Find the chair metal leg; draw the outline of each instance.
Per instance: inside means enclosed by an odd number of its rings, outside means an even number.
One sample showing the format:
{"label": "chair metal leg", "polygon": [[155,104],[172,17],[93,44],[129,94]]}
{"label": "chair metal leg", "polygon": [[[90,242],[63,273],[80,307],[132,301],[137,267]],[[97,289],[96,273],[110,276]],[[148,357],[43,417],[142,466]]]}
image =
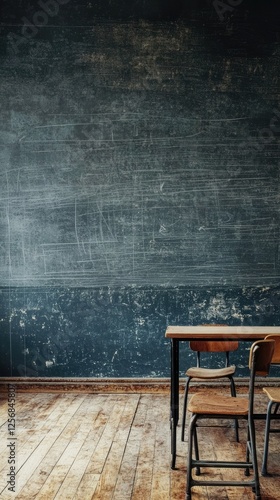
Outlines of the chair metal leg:
{"label": "chair metal leg", "polygon": [[[195,425],[194,430],[194,441],[195,459],[198,460],[199,460],[199,450],[198,446],[197,429],[197,425]],[[196,475],[200,475],[200,467],[197,467],[196,470]]]}
{"label": "chair metal leg", "polygon": [[[188,450],[187,471],[187,477],[186,496],[186,500],[191,500],[192,475],[192,463],[193,443],[196,449],[197,444],[195,444],[196,439],[197,441],[196,430],[196,425],[197,415],[192,415],[189,425],[189,435]],[[195,452],[196,454],[198,450],[198,447]]]}
{"label": "chair metal leg", "polygon": [[[250,436],[249,423],[247,426],[247,433],[246,456],[246,462],[249,462],[250,458]],[[249,476],[250,475],[250,471],[249,467],[247,467],[244,472],[245,476]]]}
{"label": "chair metal leg", "polygon": [[253,490],[255,494],[255,499],[257,500],[261,500],[260,491],[259,477],[257,460],[256,441],[255,430],[255,426],[253,418],[249,418],[248,424],[249,426],[251,455],[254,473],[254,478],[255,486]]}
{"label": "chair metal leg", "polygon": [[271,421],[271,413],[273,405],[273,401],[269,401],[267,408],[266,422],[265,429],[264,450],[263,455],[263,459],[261,472],[262,476],[268,476],[267,467],[268,454],[269,442],[270,425]]}
{"label": "chair metal leg", "polygon": [[182,416],[182,422],[181,437],[181,441],[184,441],[185,431],[186,418],[187,408],[188,391],[189,387],[189,382],[190,384],[191,377],[187,377],[186,380],[185,388],[184,393],[184,398]]}
{"label": "chair metal leg", "polygon": [[[236,397],[236,391],[234,379],[231,375],[230,379],[231,391],[231,395],[232,397]],[[238,419],[235,419],[234,423],[235,431],[236,442],[239,442],[239,426]]]}
{"label": "chair metal leg", "polygon": [[176,427],[173,417],[170,422],[171,426],[171,469],[175,470],[176,458]]}

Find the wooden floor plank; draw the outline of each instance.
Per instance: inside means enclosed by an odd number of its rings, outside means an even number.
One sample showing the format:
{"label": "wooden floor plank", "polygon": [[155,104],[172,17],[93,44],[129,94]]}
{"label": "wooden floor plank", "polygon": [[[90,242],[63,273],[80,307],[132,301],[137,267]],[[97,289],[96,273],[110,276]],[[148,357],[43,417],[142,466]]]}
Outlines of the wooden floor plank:
{"label": "wooden floor plank", "polygon": [[169,469],[170,465],[169,454],[169,443],[166,437],[169,433],[169,421],[168,417],[169,413],[169,408],[165,405],[161,403],[154,406],[154,418],[157,423],[155,441],[155,448],[153,466],[153,476],[151,494],[151,500],[164,500],[169,498],[170,486],[170,475],[166,473]]}
{"label": "wooden floor plank", "polygon": [[120,468],[115,489],[113,496],[114,500],[122,500],[125,498],[131,498],[132,494],[136,471],[139,452],[143,434],[146,415],[146,405],[143,404],[142,398],[139,398],[137,410],[134,416],[130,432]]}
{"label": "wooden floor plank", "polygon": [[125,449],[139,399],[139,395],[131,395],[131,396],[124,406],[118,426],[115,432],[107,458],[99,482],[95,491],[95,500],[107,500],[112,499],[115,488]]}
{"label": "wooden floor plank", "polygon": [[149,500],[151,496],[152,481],[153,475],[153,466],[155,447],[155,442],[156,430],[158,423],[154,418],[154,406],[157,404],[157,400],[151,395],[144,395],[143,400],[146,405],[146,413],[145,426],[140,447],[134,484],[131,498],[134,500],[141,498],[144,500]]}
{"label": "wooden floor plank", "polygon": [[[17,408],[16,417],[18,438],[17,457],[17,495],[12,495],[7,489],[7,453],[0,454],[2,469],[0,480],[0,500],[9,500],[13,498],[20,500],[185,500],[188,432],[184,444],[180,440],[180,425],[178,431],[176,470],[170,470],[170,463],[169,394],[88,394],[60,393],[42,394],[22,393],[17,395]],[[224,459],[244,459],[246,430],[242,423],[240,430],[240,443],[235,442],[234,430],[231,423],[215,423],[211,428],[203,426],[198,430],[201,456]],[[270,440],[270,450],[268,466],[272,476],[266,478],[260,477],[262,500],[280,500],[280,435],[272,434]],[[251,488],[219,487],[197,487],[193,488],[192,500],[255,500]],[[243,478],[243,470],[215,470],[208,468],[202,473],[213,478]],[[260,468],[263,451],[264,421],[256,421],[258,458]],[[0,407],[1,422],[0,437],[6,442],[5,402],[2,396]],[[260,393],[257,399],[258,407],[264,412],[267,402],[265,395]]]}

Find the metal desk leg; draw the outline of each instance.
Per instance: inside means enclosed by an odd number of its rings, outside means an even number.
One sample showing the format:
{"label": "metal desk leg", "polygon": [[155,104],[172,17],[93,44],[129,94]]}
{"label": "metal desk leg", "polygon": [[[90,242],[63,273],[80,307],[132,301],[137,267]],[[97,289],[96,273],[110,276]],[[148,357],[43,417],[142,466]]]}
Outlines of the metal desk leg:
{"label": "metal desk leg", "polygon": [[178,339],[173,338],[171,341],[171,399],[170,404],[171,408],[170,415],[171,441],[171,457],[172,455],[171,464],[171,468],[175,470],[176,456],[176,433],[179,416],[179,343]]}

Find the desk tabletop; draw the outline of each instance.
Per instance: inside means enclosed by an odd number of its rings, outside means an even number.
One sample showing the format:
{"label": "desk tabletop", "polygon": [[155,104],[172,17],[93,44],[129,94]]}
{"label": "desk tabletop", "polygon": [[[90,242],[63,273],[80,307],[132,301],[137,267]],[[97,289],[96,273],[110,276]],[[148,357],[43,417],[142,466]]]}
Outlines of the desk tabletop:
{"label": "desk tabletop", "polygon": [[229,340],[233,339],[244,340],[256,340],[265,338],[268,335],[280,335],[280,326],[230,326],[208,325],[200,325],[196,326],[168,326],[164,337],[185,340],[195,340],[199,339],[216,340],[225,339]]}

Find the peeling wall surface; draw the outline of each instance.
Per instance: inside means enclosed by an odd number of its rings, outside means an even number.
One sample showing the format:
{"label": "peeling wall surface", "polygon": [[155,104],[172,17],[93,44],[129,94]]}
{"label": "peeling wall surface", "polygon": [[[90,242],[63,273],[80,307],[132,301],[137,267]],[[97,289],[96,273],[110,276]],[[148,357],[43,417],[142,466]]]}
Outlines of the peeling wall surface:
{"label": "peeling wall surface", "polygon": [[[169,343],[163,338],[167,324],[225,323],[230,324],[279,325],[279,247],[280,31],[278,2],[242,1],[106,1],[42,0],[38,2],[5,0],[1,3],[0,38],[0,376],[87,377],[156,377],[169,375]],[[235,357],[239,375],[247,375],[248,345],[242,345]],[[180,350],[184,370],[193,359],[185,344]]]}

